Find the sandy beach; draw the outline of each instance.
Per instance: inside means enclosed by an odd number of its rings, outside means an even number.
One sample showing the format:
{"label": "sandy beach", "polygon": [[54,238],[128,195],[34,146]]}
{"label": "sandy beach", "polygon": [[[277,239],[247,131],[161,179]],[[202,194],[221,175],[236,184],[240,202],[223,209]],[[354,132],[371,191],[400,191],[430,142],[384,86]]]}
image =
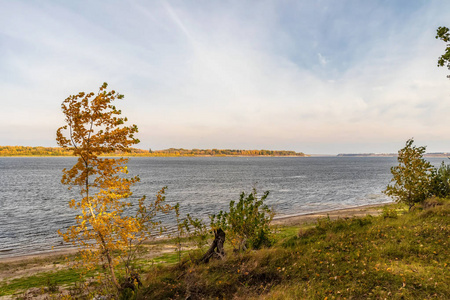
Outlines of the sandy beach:
{"label": "sandy beach", "polygon": [[[77,253],[77,249],[71,248],[38,254],[0,258],[0,281],[5,280],[33,275],[42,272],[50,271],[66,267],[64,263],[54,265],[54,261],[63,261],[65,256]],[[380,212],[380,208],[387,204],[380,204],[376,205],[369,205],[329,211],[308,214],[289,216],[279,216],[274,219],[272,224],[276,226],[295,226],[314,222],[319,218],[327,217],[328,216],[332,219],[342,218],[359,217],[367,215],[378,215]],[[164,253],[170,252],[175,250],[174,246],[158,247],[151,254],[152,257],[158,256]]]}
{"label": "sandy beach", "polygon": [[309,223],[315,222],[318,218],[329,217],[332,219],[342,218],[359,217],[367,215],[371,215],[375,216],[380,213],[380,208],[391,203],[384,203],[380,204],[372,205],[367,205],[342,209],[326,211],[301,215],[285,216],[276,217],[272,222],[272,225],[293,226]]}

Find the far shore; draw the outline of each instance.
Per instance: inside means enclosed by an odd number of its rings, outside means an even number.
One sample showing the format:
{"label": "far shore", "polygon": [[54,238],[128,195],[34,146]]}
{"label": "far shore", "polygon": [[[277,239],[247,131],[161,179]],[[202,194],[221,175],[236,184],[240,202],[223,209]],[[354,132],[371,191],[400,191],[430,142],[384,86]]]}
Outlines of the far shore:
{"label": "far shore", "polygon": [[[267,158],[274,157],[303,158],[312,156],[308,154],[302,155],[132,155],[122,154],[120,155],[101,155],[98,157],[125,157],[129,158],[136,157],[150,157],[163,158],[186,157],[269,157]],[[67,157],[76,158],[79,156],[71,155],[7,155],[9,156],[4,155],[0,155],[0,157],[9,157],[13,158],[28,157],[56,157],[54,158]]]}
{"label": "far shore", "polygon": [[[391,204],[392,203],[385,203],[366,205],[334,210],[288,216],[276,216],[272,222],[272,225],[277,226],[295,226],[314,222],[320,218],[328,217],[331,219],[343,218],[360,217],[368,215],[376,216],[376,215],[380,214],[380,207]],[[11,263],[15,263],[40,260],[49,260],[63,256],[76,254],[79,250],[75,248],[66,248],[64,249],[56,250],[40,253],[24,255],[14,256],[0,257],[0,264]]]}

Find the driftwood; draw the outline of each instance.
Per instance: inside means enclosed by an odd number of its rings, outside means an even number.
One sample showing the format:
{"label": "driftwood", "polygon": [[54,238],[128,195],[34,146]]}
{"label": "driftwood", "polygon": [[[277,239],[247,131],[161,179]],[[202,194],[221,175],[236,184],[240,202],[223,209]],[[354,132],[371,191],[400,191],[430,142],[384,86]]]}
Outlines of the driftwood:
{"label": "driftwood", "polygon": [[200,260],[200,262],[207,263],[211,259],[222,259],[225,255],[224,248],[225,236],[225,232],[220,228],[219,228],[215,230],[214,231],[215,238],[207,252],[206,252]]}

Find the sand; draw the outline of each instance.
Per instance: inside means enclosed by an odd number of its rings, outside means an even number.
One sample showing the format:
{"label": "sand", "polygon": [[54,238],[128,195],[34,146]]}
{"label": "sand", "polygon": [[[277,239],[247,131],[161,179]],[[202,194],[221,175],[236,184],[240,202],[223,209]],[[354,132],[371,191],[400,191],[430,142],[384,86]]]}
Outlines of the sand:
{"label": "sand", "polygon": [[380,208],[391,203],[381,203],[383,204],[367,205],[342,209],[320,212],[300,215],[276,217],[272,222],[273,225],[290,226],[303,225],[301,224],[311,223],[315,222],[318,218],[323,218],[328,216],[331,219],[343,218],[360,217],[367,215],[375,216],[380,214]]}
{"label": "sand", "polygon": [[[71,248],[66,249],[39,254],[11,257],[0,258],[0,281],[29,276],[39,273],[64,268],[68,266],[64,263],[64,256],[77,253],[77,249]],[[314,222],[319,218],[330,216],[330,219],[357,217],[365,216],[370,214],[374,216],[380,214],[380,207],[387,204],[379,204],[377,205],[369,205],[336,210],[323,212],[291,216],[279,216],[274,219],[272,224],[276,226],[295,226]],[[159,256],[164,253],[170,252],[175,250],[173,245],[158,246],[151,253],[151,257]],[[54,261],[61,261],[56,265]]]}

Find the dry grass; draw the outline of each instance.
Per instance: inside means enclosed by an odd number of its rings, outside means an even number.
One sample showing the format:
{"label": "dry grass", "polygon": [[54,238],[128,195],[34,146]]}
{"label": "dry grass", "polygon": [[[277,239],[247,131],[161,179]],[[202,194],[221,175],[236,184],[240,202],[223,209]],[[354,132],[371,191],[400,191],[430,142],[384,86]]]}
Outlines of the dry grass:
{"label": "dry grass", "polygon": [[450,299],[450,259],[449,241],[450,231],[450,203],[447,199],[443,204],[404,214],[395,207],[386,215],[375,217],[352,218],[333,220],[326,218],[320,219],[315,226],[295,230],[291,227],[280,231],[278,243],[273,248],[237,254],[229,254],[225,260],[212,262],[206,265],[197,265],[187,260],[181,265],[155,268],[147,280],[147,287],[141,291],[141,297],[147,299],[183,299],[188,296],[192,299],[270,299],[338,299]]}

